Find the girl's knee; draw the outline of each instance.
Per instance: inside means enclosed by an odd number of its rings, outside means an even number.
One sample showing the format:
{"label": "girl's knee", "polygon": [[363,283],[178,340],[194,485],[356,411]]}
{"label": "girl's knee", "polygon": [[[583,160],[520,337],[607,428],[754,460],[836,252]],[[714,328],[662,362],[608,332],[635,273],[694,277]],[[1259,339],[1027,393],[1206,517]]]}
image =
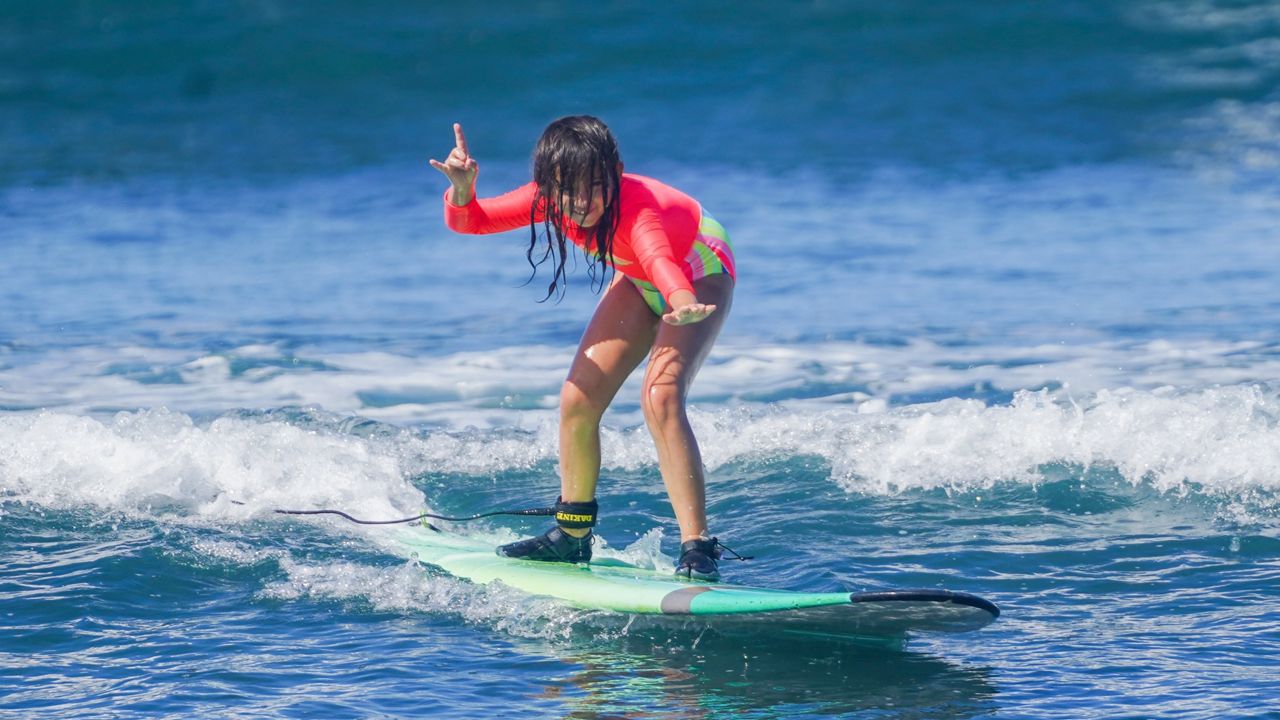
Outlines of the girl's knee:
{"label": "girl's knee", "polygon": [[685,413],[684,400],[683,394],[675,384],[670,383],[645,384],[641,400],[642,408],[647,422],[651,426],[664,426],[670,423],[682,421]]}
{"label": "girl's knee", "polygon": [[586,391],[571,381],[566,381],[562,387],[560,398],[560,413],[562,420],[590,420],[598,421],[603,414],[603,409],[597,401]]}

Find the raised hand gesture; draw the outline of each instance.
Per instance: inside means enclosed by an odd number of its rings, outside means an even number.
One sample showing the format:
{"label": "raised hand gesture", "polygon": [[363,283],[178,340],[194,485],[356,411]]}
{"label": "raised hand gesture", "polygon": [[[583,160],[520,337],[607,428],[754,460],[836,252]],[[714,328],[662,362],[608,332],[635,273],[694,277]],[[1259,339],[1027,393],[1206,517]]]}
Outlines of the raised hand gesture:
{"label": "raised hand gesture", "polygon": [[472,198],[475,180],[478,173],[478,164],[469,154],[464,133],[459,123],[454,123],[455,145],[444,163],[433,159],[429,160],[430,165],[444,174],[449,180],[453,187],[451,200],[454,205],[460,206],[468,204]]}

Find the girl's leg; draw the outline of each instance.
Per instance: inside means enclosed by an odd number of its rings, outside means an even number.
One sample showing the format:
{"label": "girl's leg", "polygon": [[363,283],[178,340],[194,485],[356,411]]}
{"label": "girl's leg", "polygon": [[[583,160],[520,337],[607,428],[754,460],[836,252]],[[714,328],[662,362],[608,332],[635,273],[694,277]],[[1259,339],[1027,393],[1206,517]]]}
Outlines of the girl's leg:
{"label": "girl's leg", "polygon": [[701,322],[678,327],[661,323],[658,327],[643,385],[642,406],[647,424],[656,446],[661,473],[680,527],[682,542],[704,536],[707,531],[705,508],[705,478],[700,452],[687,417],[685,403],[688,391],[693,379],[717,337],[728,315],[732,301],[734,281],[728,274],[717,274],[698,279],[693,286],[699,302],[717,305],[717,312]]}
{"label": "girl's leg", "polygon": [[600,467],[600,446],[599,427],[602,416],[621,386],[650,350],[660,321],[647,306],[638,290],[625,276],[618,274],[604,294],[585,331],[562,389],[560,404],[560,448],[561,498],[567,502],[588,502],[594,499]]}
{"label": "girl's leg", "polygon": [[[561,497],[565,503],[590,503],[594,500],[600,465],[599,425],[602,415],[631,371],[641,362],[652,344],[659,319],[650,310],[636,287],[622,275],[617,275],[604,294],[584,333],[561,392],[560,441]],[[558,518],[556,526],[539,536],[501,546],[497,550],[499,555],[537,560],[588,562],[591,556],[590,527],[565,526]]]}

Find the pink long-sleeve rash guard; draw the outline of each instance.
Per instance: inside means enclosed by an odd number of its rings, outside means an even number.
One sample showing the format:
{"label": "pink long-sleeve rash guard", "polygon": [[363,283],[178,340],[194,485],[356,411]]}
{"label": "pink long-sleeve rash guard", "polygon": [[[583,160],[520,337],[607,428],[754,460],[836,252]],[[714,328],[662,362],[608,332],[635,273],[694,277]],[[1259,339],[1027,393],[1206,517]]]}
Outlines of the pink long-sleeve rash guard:
{"label": "pink long-sleeve rash guard", "polygon": [[[697,236],[702,213],[699,203],[689,196],[654,179],[625,173],[621,178],[619,223],[613,242],[610,263],[622,274],[655,285],[670,304],[670,295],[678,290],[692,291],[692,270],[685,261]],[[501,232],[529,225],[531,207],[537,195],[537,185],[530,183],[500,196],[482,199],[473,198],[469,204],[459,207],[450,202],[451,189],[445,193],[445,218],[448,228],[460,233],[481,234]],[[593,245],[590,235],[594,228],[583,229],[566,217],[564,224],[567,238],[586,250]],[[532,218],[535,223],[543,222],[545,209],[540,207]]]}

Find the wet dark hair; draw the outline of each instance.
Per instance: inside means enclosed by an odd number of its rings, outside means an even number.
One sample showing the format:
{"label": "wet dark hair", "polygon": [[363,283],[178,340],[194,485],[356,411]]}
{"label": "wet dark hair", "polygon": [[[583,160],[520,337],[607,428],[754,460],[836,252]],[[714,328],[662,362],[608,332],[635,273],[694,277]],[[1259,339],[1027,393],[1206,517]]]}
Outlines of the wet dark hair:
{"label": "wet dark hair", "polygon": [[[621,179],[619,170],[620,156],[616,140],[606,125],[595,116],[565,116],[553,122],[544,130],[533,152],[533,179],[538,191],[531,208],[531,237],[526,256],[535,274],[539,265],[551,260],[553,275],[544,300],[554,295],[563,296],[566,281],[565,264],[569,252],[565,234],[566,212],[560,203],[578,188],[586,188],[588,206],[594,201],[596,192],[604,193],[604,213],[595,226],[586,230],[592,235],[587,243],[588,269],[593,287],[598,291],[604,287],[612,256],[612,245],[619,221],[620,205],[618,201]],[[545,210],[540,241],[536,217],[539,210]]]}

